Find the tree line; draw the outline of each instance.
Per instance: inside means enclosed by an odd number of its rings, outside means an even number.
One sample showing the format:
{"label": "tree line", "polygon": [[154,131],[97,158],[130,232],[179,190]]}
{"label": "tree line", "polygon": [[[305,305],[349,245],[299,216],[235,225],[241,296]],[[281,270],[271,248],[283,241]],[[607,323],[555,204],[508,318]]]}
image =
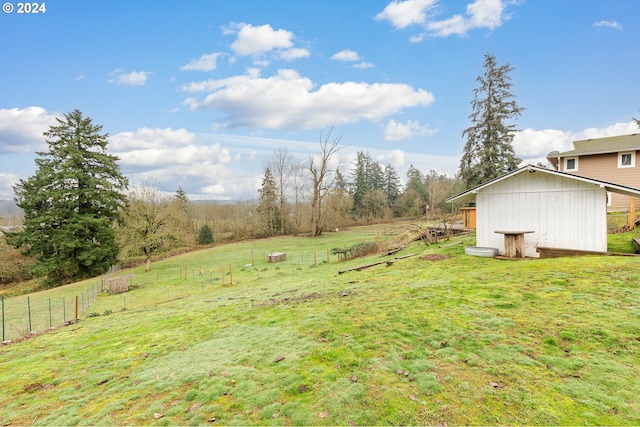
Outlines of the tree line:
{"label": "tree line", "polygon": [[151,258],[159,254],[218,242],[302,233],[317,236],[324,232],[349,225],[398,217],[415,217],[440,214],[452,210],[444,201],[449,196],[514,169],[519,164],[511,145],[515,129],[507,120],[520,115],[523,109],[516,104],[510,91],[510,65],[498,66],[493,55],[485,55],[485,74],[480,76],[472,105],[471,126],[462,133],[467,139],[458,175],[449,177],[432,170],[426,173],[410,165],[403,183],[397,171],[391,164],[381,165],[367,152],[358,152],[352,165],[341,165],[338,156],[343,135],[332,128],[321,133],[318,151],[305,159],[297,159],[283,147],[274,151],[265,166],[261,184],[255,199],[232,203],[190,201],[182,187],[170,196],[149,183],[129,187],[128,179],[121,174],[116,157],[107,153],[108,135],[78,110],[68,113],[46,132],[48,151],[37,153],[37,171],[33,176],[20,180],[14,188],[16,204],[24,211],[23,230],[4,233],[6,242],[34,260],[32,273],[41,278],[46,286],[54,286],[102,274],[117,260],[140,259],[151,269]]}

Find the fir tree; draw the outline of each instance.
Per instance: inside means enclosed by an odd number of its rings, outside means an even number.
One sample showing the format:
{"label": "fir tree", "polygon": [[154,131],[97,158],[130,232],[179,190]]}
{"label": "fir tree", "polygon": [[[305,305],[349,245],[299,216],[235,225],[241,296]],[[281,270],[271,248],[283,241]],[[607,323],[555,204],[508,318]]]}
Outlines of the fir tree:
{"label": "fir tree", "polygon": [[197,244],[200,245],[206,245],[211,244],[214,242],[214,238],[213,233],[211,229],[208,225],[204,224],[206,225],[201,226],[198,232],[197,239]]}
{"label": "fir tree", "polygon": [[129,182],[120,172],[116,157],[107,154],[108,134],[101,134],[102,126],[93,124],[91,118],[85,118],[79,110],[73,110],[45,133],[50,151],[37,153],[35,175],[21,181],[14,187],[16,203],[24,210],[23,231],[7,236],[14,246],[24,248],[25,254],[37,257],[34,273],[44,278],[47,285],[54,286],[104,273],[117,258],[118,248],[115,238],[114,224],[119,218],[118,209],[124,204],[125,198],[123,193]]}
{"label": "fir tree", "polygon": [[384,170],[384,186],[383,190],[386,196],[389,207],[393,206],[395,201],[400,194],[400,179],[395,169],[391,165],[387,165]]}
{"label": "fir tree", "polygon": [[274,178],[269,168],[266,168],[261,187],[259,190],[259,204],[257,209],[261,216],[263,234],[271,236],[281,229],[278,198],[278,189]]}
{"label": "fir tree", "polygon": [[512,144],[515,133],[515,124],[509,124],[507,120],[519,117],[524,109],[516,104],[514,96],[510,91],[512,85],[509,73],[514,69],[508,64],[498,66],[494,55],[485,54],[484,73],[476,79],[480,85],[474,91],[474,99],[471,104],[473,112],[469,117],[473,125],[463,132],[463,137],[467,138],[460,165],[460,176],[469,188],[500,176],[512,170],[516,169],[520,161],[515,155]]}

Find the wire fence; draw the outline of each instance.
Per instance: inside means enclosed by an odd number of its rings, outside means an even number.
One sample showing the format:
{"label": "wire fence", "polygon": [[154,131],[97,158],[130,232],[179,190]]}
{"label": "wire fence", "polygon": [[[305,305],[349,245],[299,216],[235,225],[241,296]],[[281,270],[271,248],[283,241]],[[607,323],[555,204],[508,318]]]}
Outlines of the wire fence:
{"label": "wire fence", "polygon": [[101,291],[101,283],[98,281],[93,285],[74,294],[67,294],[61,297],[47,297],[27,296],[5,299],[4,295],[0,297],[1,301],[1,314],[2,344],[30,337],[71,323],[75,323],[80,316],[88,310]]}
{"label": "wire fence", "polygon": [[[173,265],[169,268],[159,268],[147,273],[130,274],[125,276],[119,275],[120,269],[119,265],[112,266],[109,271],[83,289],[56,289],[51,297],[38,294],[7,298],[1,295],[2,311],[2,344],[17,341],[77,322],[79,318],[97,316],[119,311],[137,309],[147,305],[179,299],[191,295],[213,292],[223,286],[259,284],[263,279],[281,274],[287,270],[298,270],[316,267],[320,264],[341,261],[340,256],[332,253],[327,249],[308,251],[298,251],[283,253],[284,258],[271,259],[278,254],[262,251],[251,251],[243,256],[234,256],[226,263],[221,265],[219,261],[209,260]],[[89,311],[100,295],[106,298],[101,298],[98,311]],[[114,284],[126,284],[124,291],[114,288]]]}

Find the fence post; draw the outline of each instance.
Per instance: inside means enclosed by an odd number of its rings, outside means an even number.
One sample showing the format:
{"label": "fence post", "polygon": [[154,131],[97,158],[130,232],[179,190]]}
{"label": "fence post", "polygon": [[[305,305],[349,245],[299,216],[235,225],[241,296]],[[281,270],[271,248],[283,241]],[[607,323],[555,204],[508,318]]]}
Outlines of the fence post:
{"label": "fence post", "polygon": [[30,303],[30,298],[28,295],[27,299],[28,305],[28,313],[29,329],[29,333],[31,334],[33,333],[32,326],[31,316]]}
{"label": "fence post", "polygon": [[63,324],[66,324],[66,308],[65,299],[63,296]]}
{"label": "fence post", "polygon": [[4,344],[5,340],[5,325],[4,306],[4,295],[1,296],[2,304],[2,341]]}
{"label": "fence post", "polygon": [[78,319],[78,311],[79,305],[78,307],[79,301],[78,295],[76,295],[75,300],[75,318],[76,322]]}
{"label": "fence post", "polygon": [[48,301],[49,311],[50,329],[50,330],[53,329],[52,324],[52,317],[51,302],[51,298],[49,298]]}

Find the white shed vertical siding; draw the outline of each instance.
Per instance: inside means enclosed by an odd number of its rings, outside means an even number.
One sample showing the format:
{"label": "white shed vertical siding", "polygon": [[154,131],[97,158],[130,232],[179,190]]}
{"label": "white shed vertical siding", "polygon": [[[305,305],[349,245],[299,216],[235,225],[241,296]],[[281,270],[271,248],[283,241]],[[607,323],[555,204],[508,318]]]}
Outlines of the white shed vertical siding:
{"label": "white shed vertical siding", "polygon": [[525,256],[538,257],[536,246],[602,251],[607,251],[606,200],[606,189],[598,185],[561,176],[533,171],[532,173],[520,173],[479,190],[476,196],[477,230],[477,245],[482,246],[499,248],[500,253],[504,255],[504,236],[494,231],[535,231],[525,235]]}

